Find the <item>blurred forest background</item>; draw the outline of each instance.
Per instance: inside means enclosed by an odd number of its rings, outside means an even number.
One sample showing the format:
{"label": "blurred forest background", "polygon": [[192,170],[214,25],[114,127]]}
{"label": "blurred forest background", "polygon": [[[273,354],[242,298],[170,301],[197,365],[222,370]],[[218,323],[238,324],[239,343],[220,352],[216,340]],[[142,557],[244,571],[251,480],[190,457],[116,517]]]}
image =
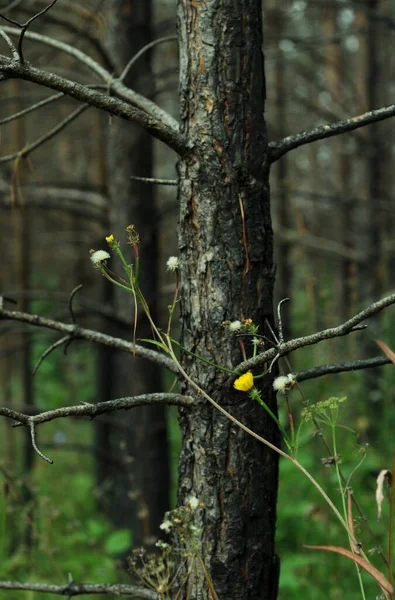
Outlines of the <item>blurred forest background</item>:
{"label": "blurred forest background", "polygon": [[[69,293],[82,283],[73,303],[78,324],[132,340],[132,301],[93,271],[88,250],[106,248],[104,237],[111,233],[123,241],[125,227],[133,222],[141,236],[142,289],[156,321],[165,324],[174,284],[164,265],[169,256],[177,253],[177,188],[131,180],[130,175],[176,179],[175,154],[132,124],[113,119],[92,108],[82,111],[73,99],[62,97],[17,120],[7,121],[7,117],[51,96],[49,90],[21,81],[1,82],[0,231],[0,294],[17,299],[18,309],[69,321]],[[134,547],[155,542],[164,512],[174,505],[179,443],[175,410],[155,405],[91,420],[58,420],[40,428],[40,447],[55,460],[52,467],[38,458],[24,429],[11,429],[9,421],[0,420],[0,578],[65,583],[70,572],[77,582],[130,582],[123,558]],[[277,268],[276,299],[291,298],[284,308],[286,340],[339,324],[376,299],[394,291],[395,223],[394,122],[390,120],[302,147],[286,155],[274,165],[271,180]],[[395,4],[386,0],[263,1],[269,140],[390,104],[395,93]],[[78,341],[52,352],[31,377],[38,358],[57,338],[55,333],[6,322],[0,323],[0,404],[33,412],[81,402],[94,402],[169,388],[173,380],[153,364],[124,354]],[[177,117],[178,113],[178,52],[176,40],[176,8],[174,0],[86,0],[82,3],[61,1],[31,28],[82,49],[115,74],[119,74],[132,56],[152,40],[166,38],[140,55],[128,73],[126,84],[150,97]],[[346,477],[366,457],[353,476],[351,486],[378,540],[365,546],[378,556],[380,544],[385,546],[385,524],[377,522],[374,498],[376,472],[392,464],[395,419],[393,367],[328,376],[302,384],[304,393],[313,403],[336,395],[349,397],[339,420],[353,430],[339,431],[339,446]],[[282,464],[278,510],[278,550],[281,560],[280,599],[357,599],[358,585],[353,564],[338,557],[310,553],[302,544],[339,544],[340,527],[322,504],[317,495],[289,464]],[[295,372],[317,365],[380,355],[374,337],[395,348],[391,309],[370,322],[369,330],[304,349],[289,359]],[[83,83],[97,84],[94,74],[68,55],[26,38],[23,50],[28,60]],[[327,452],[318,439],[305,432],[301,460],[340,503],[335,474],[321,463]],[[48,3],[42,0],[0,3],[2,13],[23,21]],[[64,129],[22,158],[18,153],[72,115]],[[40,598],[32,592],[6,592],[8,598]],[[147,326],[141,320],[137,337],[149,337]]]}

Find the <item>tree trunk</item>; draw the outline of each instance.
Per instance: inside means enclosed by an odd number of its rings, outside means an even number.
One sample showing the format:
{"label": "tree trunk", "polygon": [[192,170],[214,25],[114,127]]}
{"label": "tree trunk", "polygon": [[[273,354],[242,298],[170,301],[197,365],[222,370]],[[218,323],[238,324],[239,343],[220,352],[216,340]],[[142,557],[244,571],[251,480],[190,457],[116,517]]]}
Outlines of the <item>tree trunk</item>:
{"label": "tree trunk", "polygon": [[[266,129],[263,115],[265,92],[262,46],[261,0],[238,0],[191,2],[180,0],[178,4],[180,43],[180,93],[182,129],[194,146],[189,155],[179,163],[180,234],[179,239],[181,282],[182,344],[187,349],[222,366],[232,367],[241,360],[237,338],[230,336],[222,324],[224,320],[251,318],[260,328],[260,333],[267,333],[266,320],[272,321],[272,302],[274,275],[272,229],[270,215]],[[221,599],[275,599],[277,591],[278,566],[274,551],[278,457],[232,424],[196,393],[193,388],[185,390],[196,397],[197,407],[179,412],[184,447],[180,458],[179,500],[182,505],[188,495],[193,494],[204,502],[199,549],[204,563],[212,578],[216,592]],[[195,382],[237,418],[274,443],[279,443],[276,427],[259,405],[253,403],[245,393],[234,391],[230,377],[198,360],[183,356],[184,366]],[[189,589],[190,598],[211,598],[202,573],[194,573]],[[263,397],[274,411],[275,405],[271,388],[271,376],[262,380]]]}

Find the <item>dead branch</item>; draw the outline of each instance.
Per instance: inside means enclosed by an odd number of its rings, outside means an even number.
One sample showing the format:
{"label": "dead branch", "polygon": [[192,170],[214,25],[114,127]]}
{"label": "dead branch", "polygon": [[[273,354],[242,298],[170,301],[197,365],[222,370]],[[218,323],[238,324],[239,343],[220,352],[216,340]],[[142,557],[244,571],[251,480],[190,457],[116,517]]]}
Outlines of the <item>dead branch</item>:
{"label": "dead branch", "polygon": [[32,445],[35,451],[42,459],[53,465],[52,459],[45,455],[38,447],[36,441],[36,430],[38,425],[61,418],[72,417],[86,416],[92,419],[102,414],[108,413],[120,410],[128,410],[137,406],[160,404],[182,406],[189,406],[194,403],[192,398],[173,393],[153,393],[132,397],[126,397],[94,404],[88,403],[66,407],[62,407],[55,409],[39,413],[33,416],[18,412],[7,407],[0,407],[0,415],[15,421],[13,427],[25,426],[29,429]]}
{"label": "dead branch", "polygon": [[[0,73],[4,79],[14,78],[29,81],[55,90],[82,102],[103,110],[128,121],[135,121],[144,129],[154,137],[160,140],[182,156],[187,151],[188,145],[182,134],[176,129],[170,127],[155,117],[141,109],[131,105],[129,100],[128,102],[101,92],[93,90],[86,86],[58,75],[41,70],[27,64],[22,65],[17,61],[0,55]],[[109,86],[114,92],[116,87],[118,91],[118,95],[126,89],[127,93],[129,89],[121,83],[113,86]]]}
{"label": "dead branch", "polygon": [[147,177],[135,176],[134,175],[130,176],[130,180],[146,183],[158,185],[175,186],[179,185],[178,184],[178,180],[158,178]]}
{"label": "dead branch", "polygon": [[31,24],[31,23],[51,9],[58,0],[53,0],[43,9],[35,14],[24,23],[20,23],[0,13],[0,17],[8,22],[13,24],[17,26],[20,30],[19,38],[18,43],[18,54],[21,64],[24,64],[23,47],[23,40],[28,28]]}
{"label": "dead branch", "polygon": [[393,104],[388,106],[373,110],[351,118],[342,120],[317,127],[311,130],[288,136],[279,141],[269,143],[269,161],[274,162],[290,151],[300,146],[331,137],[360,128],[379,121],[395,116],[395,105]]}
{"label": "dead branch", "polygon": [[366,325],[361,325],[362,321],[373,315],[378,313],[385,308],[395,303],[395,293],[374,303],[344,323],[336,327],[331,328],[306,336],[298,338],[282,343],[274,343],[274,347],[266,351],[259,354],[255,357],[241,363],[235,368],[238,372],[243,373],[255,367],[271,362],[275,359],[285,356],[293,351],[303,347],[316,344],[322,341],[346,335],[366,327]]}
{"label": "dead branch", "polygon": [[74,596],[100,594],[110,594],[114,596],[127,596],[149,600],[159,600],[159,596],[154,591],[132,585],[122,584],[79,584],[72,582],[65,585],[59,585],[35,583],[24,583],[17,581],[0,581],[0,590],[21,590],[56,594],[70,598]]}
{"label": "dead branch", "polygon": [[[31,32],[27,32],[26,37],[33,40],[66,53],[70,55],[100,78],[114,95],[132,104],[176,132],[179,130],[179,123],[166,111],[149,99],[123,84],[121,80],[116,78],[97,62],[88,55],[77,48],[66,43],[42,34]],[[1,29],[12,36],[18,34],[18,29],[6,26]]]}
{"label": "dead branch", "polygon": [[300,372],[293,373],[295,379],[299,382],[317,378],[326,375],[360,370],[382,366],[388,364],[392,364],[392,361],[388,357],[376,357],[362,360],[358,360],[335,364],[322,365]]}
{"label": "dead branch", "polygon": [[[61,332],[67,334],[75,339],[85,339],[92,342],[112,347],[131,354],[133,350],[133,343],[120,338],[116,338],[96,331],[80,327],[74,324],[69,324],[39,316],[34,314],[25,313],[18,311],[9,311],[4,309],[0,309],[0,320],[5,319],[16,321]],[[178,369],[172,360],[168,357],[155,350],[136,344],[135,349],[136,356],[148,359],[166,368],[175,373],[178,373]]]}
{"label": "dead branch", "polygon": [[67,117],[61,121],[53,128],[33,142],[16,152],[11,154],[0,157],[0,164],[6,163],[19,158],[26,157],[33,151],[57,135],[61,131],[63,130],[81,114],[91,107],[86,103],[85,105],[80,106],[76,109]]}

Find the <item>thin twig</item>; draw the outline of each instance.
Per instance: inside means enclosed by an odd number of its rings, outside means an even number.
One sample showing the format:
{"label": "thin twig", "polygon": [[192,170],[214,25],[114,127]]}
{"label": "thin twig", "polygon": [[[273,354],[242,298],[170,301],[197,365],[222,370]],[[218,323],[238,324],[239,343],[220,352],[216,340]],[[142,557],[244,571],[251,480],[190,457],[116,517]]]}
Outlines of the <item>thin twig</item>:
{"label": "thin twig", "polygon": [[[61,98],[63,98],[66,96],[62,93],[58,93],[53,95],[26,108],[18,112],[11,115],[0,120],[0,125],[6,124],[23,116],[40,108],[48,104],[56,101]],[[1,34],[1,28],[0,31]]]}
{"label": "thin twig", "polygon": [[69,310],[73,324],[74,323],[75,325],[76,321],[75,316],[73,311],[73,307],[72,304],[75,296],[77,292],[81,290],[83,286],[82,283],[74,288],[70,294],[68,306],[69,306]]}
{"label": "thin twig", "polygon": [[5,41],[11,50],[14,60],[18,60],[19,58],[18,52],[15,46],[10,38],[2,28],[0,28],[0,35]]}
{"label": "thin twig", "polygon": [[34,15],[24,23],[20,23],[15,20],[5,16],[4,13],[0,13],[0,17],[8,22],[17,26],[20,30],[22,31],[18,32],[19,36],[17,54],[21,64],[23,65],[25,61],[24,60],[22,45],[23,45],[23,39],[31,23],[44,14],[49,11],[52,6],[57,2],[57,0],[53,0],[46,7]]}
{"label": "thin twig", "polygon": [[30,431],[31,440],[33,448],[35,451],[42,459],[50,464],[53,464],[53,460],[40,451],[36,443],[36,431],[35,426],[36,428],[35,422],[34,422],[32,417],[30,417],[28,422],[28,426]]}
{"label": "thin twig", "polygon": [[278,334],[279,342],[282,343],[284,342],[283,330],[281,312],[281,308],[282,304],[290,300],[289,298],[283,298],[278,304],[277,310],[278,324]]}
{"label": "thin twig", "polygon": [[145,52],[158,45],[165,42],[172,41],[177,41],[177,36],[168,36],[156,39],[147,44],[143,47],[133,56],[125,67],[121,74],[119,78],[120,82],[124,80],[132,67],[137,61]]}
{"label": "thin twig", "polygon": [[35,375],[37,371],[44,359],[56,349],[62,345],[66,343],[71,339],[71,335],[68,335],[61,338],[52,344],[42,353],[37,362],[32,372],[33,376]]}
{"label": "thin twig", "polygon": [[22,50],[23,39],[27,31],[27,30],[31,23],[51,9],[53,5],[58,1],[56,0],[52,0],[52,2],[39,12],[26,21],[22,28],[19,39],[18,44],[18,51],[21,63],[24,63],[23,51]]}
{"label": "thin twig", "polygon": [[147,183],[161,185],[173,186],[177,186],[178,184],[178,180],[173,179],[169,179],[153,178],[149,177],[133,176],[133,175],[129,177],[132,180]]}
{"label": "thin twig", "polygon": [[4,16],[4,13],[8,12],[14,8],[15,8],[24,1],[22,0],[14,0],[14,1],[9,3],[6,7],[2,8],[2,13]]}
{"label": "thin twig", "polygon": [[81,106],[80,106],[48,132],[30,144],[18,151],[12,154],[0,157],[0,165],[13,160],[28,156],[33,151],[51,139],[61,131],[64,129],[81,114],[91,106],[86,104]]}

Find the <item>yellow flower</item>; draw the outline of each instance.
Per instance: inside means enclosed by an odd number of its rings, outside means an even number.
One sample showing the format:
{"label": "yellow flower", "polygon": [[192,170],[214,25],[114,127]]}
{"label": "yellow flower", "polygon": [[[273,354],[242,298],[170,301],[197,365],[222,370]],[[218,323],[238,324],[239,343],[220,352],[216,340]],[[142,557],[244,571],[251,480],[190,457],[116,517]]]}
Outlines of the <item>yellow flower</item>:
{"label": "yellow flower", "polygon": [[114,237],[112,233],[111,235],[105,238],[107,242],[108,243],[110,244],[114,242]]}
{"label": "yellow flower", "polygon": [[248,392],[249,391],[254,387],[254,380],[253,375],[251,371],[249,371],[237,378],[235,381],[233,385],[236,390]]}

